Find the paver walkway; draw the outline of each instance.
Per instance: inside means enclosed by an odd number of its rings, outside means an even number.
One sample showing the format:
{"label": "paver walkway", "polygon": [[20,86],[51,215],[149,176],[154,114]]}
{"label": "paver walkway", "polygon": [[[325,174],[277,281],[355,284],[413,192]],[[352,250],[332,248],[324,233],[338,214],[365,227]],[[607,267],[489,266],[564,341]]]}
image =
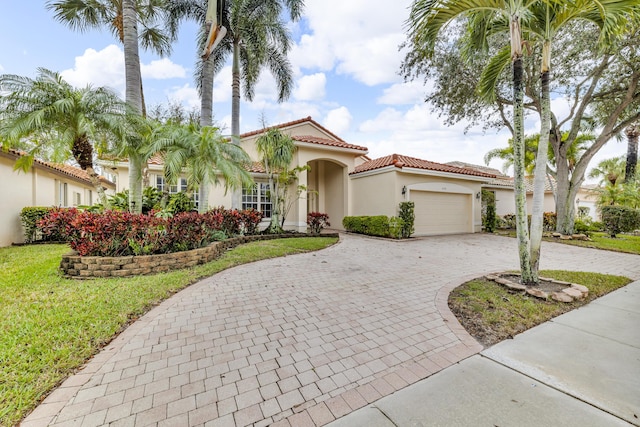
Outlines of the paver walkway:
{"label": "paver walkway", "polygon": [[[449,291],[466,280],[491,272],[518,268],[515,239],[478,234],[434,237],[398,242],[346,235],[335,246],[319,252],[274,259],[237,267],[208,278],[173,296],[131,326],[82,369],[56,390],[24,421],[23,426],[109,425],[226,426],[312,426],[325,424],[422,379],[480,351],[482,347],[466,333],[446,306]],[[601,272],[640,278],[638,256],[545,243],[541,267]]]}

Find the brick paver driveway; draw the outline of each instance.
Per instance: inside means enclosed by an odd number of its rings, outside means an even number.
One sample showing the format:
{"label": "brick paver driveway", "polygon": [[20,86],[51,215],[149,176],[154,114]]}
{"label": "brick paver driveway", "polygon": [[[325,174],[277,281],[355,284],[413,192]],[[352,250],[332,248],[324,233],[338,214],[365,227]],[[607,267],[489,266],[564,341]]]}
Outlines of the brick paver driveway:
{"label": "brick paver driveway", "polygon": [[[233,268],[197,283],[161,304],[125,331],[76,375],[66,380],[22,425],[128,425],[209,426],[322,425],[428,376],[481,350],[448,310],[446,302],[449,291],[466,280],[491,272],[517,268],[516,239],[479,234],[423,238],[397,242],[347,235],[336,245],[321,252],[285,257]],[[640,279],[640,264],[637,256],[544,243],[542,267],[614,273]]]}

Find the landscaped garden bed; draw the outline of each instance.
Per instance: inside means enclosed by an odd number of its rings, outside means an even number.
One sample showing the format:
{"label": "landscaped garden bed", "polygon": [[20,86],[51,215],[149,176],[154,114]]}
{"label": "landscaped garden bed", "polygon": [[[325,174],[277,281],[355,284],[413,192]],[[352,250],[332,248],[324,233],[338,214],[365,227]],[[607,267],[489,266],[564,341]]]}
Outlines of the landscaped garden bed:
{"label": "landscaped garden bed", "polygon": [[[216,259],[230,249],[244,243],[282,238],[310,237],[302,233],[287,233],[283,234],[240,236],[212,243],[205,247],[191,250],[164,254],[116,257],[84,256],[69,254],[63,256],[59,267],[65,276],[75,278],[118,277],[125,277],[166,272],[171,270],[199,265]],[[339,237],[338,233],[324,233],[321,237]]]}

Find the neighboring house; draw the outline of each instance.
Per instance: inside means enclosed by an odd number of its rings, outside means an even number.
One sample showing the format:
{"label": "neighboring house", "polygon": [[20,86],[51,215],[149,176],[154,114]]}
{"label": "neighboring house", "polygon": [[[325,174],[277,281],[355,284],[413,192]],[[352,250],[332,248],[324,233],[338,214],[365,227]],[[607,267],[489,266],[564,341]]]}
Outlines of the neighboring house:
{"label": "neighboring house", "polygon": [[[496,175],[495,178],[482,186],[483,189],[491,191],[495,194],[496,202],[496,215],[503,216],[509,214],[515,214],[514,178],[501,173],[496,169],[480,165],[476,165],[462,162],[449,162],[448,165],[456,166]],[[586,215],[595,221],[599,221],[599,214],[596,207],[597,197],[596,186],[586,185],[579,189],[576,199],[576,215],[579,215],[579,208],[582,208]],[[555,212],[555,191],[556,183],[553,177],[547,176],[545,179],[545,191],[543,205],[544,212]],[[529,216],[532,212],[533,196],[533,176],[526,176],[525,181],[527,212]]]}
{"label": "neighboring house", "polygon": [[[482,172],[494,174],[494,178],[482,186],[485,190],[493,192],[495,196],[496,204],[496,215],[503,216],[509,214],[515,214],[514,178],[504,174],[496,169],[485,166],[459,162],[450,162],[446,164]],[[545,178],[545,191],[543,204],[544,212],[555,212],[555,199],[554,195],[555,181],[552,177]],[[533,177],[528,175],[525,179],[526,199],[527,212],[529,216],[532,212],[533,194]]]}
{"label": "neighboring house", "polygon": [[[98,197],[90,181],[87,173],[79,168],[68,165],[51,163],[38,160],[34,160],[33,167],[27,172],[13,170],[17,158],[23,156],[21,152],[13,150],[0,150],[0,180],[3,184],[0,188],[0,197],[5,201],[0,208],[0,246],[6,246],[25,241],[20,216],[22,208],[32,206],[56,206],[69,207],[81,205],[90,205],[97,201]],[[105,179],[101,179],[105,189],[112,192],[115,188],[114,184]]]}
{"label": "neighboring house", "polygon": [[594,221],[601,221],[600,213],[597,207],[597,203],[599,196],[597,189],[600,187],[596,185],[583,185],[578,192],[576,199],[576,215],[582,216],[583,215],[590,218]]}

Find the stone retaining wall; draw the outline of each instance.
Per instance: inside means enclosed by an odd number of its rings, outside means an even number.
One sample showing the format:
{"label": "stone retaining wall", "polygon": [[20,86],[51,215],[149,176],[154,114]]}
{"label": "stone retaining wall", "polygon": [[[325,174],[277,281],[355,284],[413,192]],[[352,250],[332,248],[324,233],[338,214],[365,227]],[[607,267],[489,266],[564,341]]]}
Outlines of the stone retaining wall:
{"label": "stone retaining wall", "polygon": [[[260,235],[236,237],[213,243],[206,247],[187,251],[173,253],[141,256],[108,257],[92,256],[81,256],[73,254],[64,255],[61,260],[60,269],[66,277],[81,279],[101,277],[125,277],[158,273],[203,264],[217,258],[227,250],[248,242],[283,238],[314,237],[313,235],[299,234],[284,234],[280,235]],[[339,237],[338,233],[320,234],[320,237]]]}

